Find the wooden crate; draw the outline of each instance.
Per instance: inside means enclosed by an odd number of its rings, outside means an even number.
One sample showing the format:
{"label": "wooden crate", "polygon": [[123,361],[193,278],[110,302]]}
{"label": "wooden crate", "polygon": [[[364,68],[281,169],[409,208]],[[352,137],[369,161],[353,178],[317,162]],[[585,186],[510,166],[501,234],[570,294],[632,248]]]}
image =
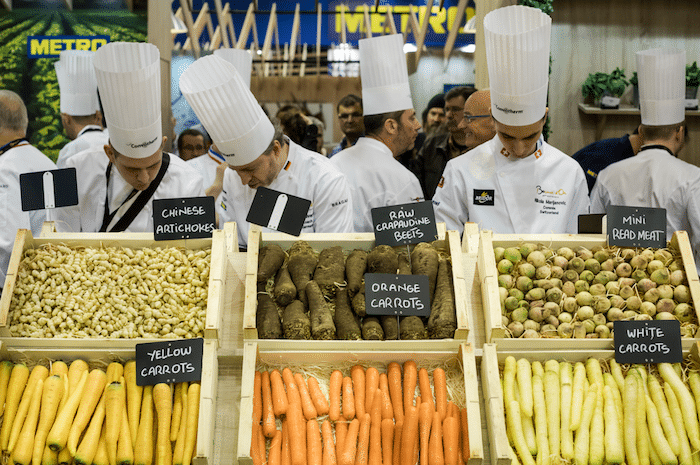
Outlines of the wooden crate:
{"label": "wooden crate", "polygon": [[[467,410],[469,429],[470,457],[467,465],[481,465],[483,461],[482,430],[476,367],[474,352],[471,344],[462,343],[455,346],[453,350],[439,351],[416,350],[395,352],[381,350],[381,343],[373,342],[378,350],[371,351],[359,350],[348,351],[344,350],[319,351],[314,349],[298,350],[290,350],[285,343],[258,342],[245,342],[242,375],[241,395],[237,453],[239,465],[249,465],[253,463],[249,453],[252,433],[252,401],[255,370],[262,365],[268,369],[290,367],[311,367],[326,370],[328,374],[334,369],[339,369],[349,376],[349,368],[355,364],[377,367],[381,373],[391,361],[401,364],[408,360],[415,360],[419,367],[433,363],[447,363],[451,361],[461,365],[463,374],[465,404]],[[322,386],[325,380],[318,378]]]}
{"label": "wooden crate", "polygon": [[[11,299],[15,285],[18,269],[25,250],[39,247],[46,244],[60,244],[72,247],[84,247],[120,246],[129,247],[133,249],[162,247],[183,247],[192,251],[212,247],[204,338],[220,340],[223,314],[222,309],[224,297],[224,291],[226,248],[237,247],[237,235],[229,236],[219,229],[213,232],[212,238],[163,241],[155,241],[152,233],[54,233],[50,224],[43,228],[42,237],[34,238],[29,230],[21,229],[17,232],[0,303],[0,337],[5,337],[8,344],[21,347],[27,345],[26,338],[12,337],[9,332],[9,315]],[[98,348],[104,344],[104,338],[64,338],[66,339],[46,339],[56,345],[67,348],[74,347],[78,349],[85,347],[87,339],[93,340],[86,345]],[[110,339],[110,344],[116,347],[130,347],[129,339]],[[226,240],[236,242],[232,245],[227,244]],[[135,340],[144,341],[143,337]]]}
{"label": "wooden crate", "polygon": [[[68,363],[77,359],[82,359],[90,363],[101,363],[106,364],[113,361],[126,361],[135,358],[135,347],[137,343],[134,339],[129,340],[130,346],[111,347],[103,341],[100,347],[91,345],[81,349],[76,347],[66,348],[60,344],[48,345],[34,339],[37,344],[19,348],[9,346],[5,343],[0,344],[0,359],[31,364],[39,363],[48,365],[49,361],[61,360]],[[193,463],[197,465],[213,465],[214,449],[214,431],[216,416],[216,400],[218,377],[217,340],[205,340],[203,350],[202,369],[197,441]]]}
{"label": "wooden crate", "polygon": [[[293,243],[299,240],[307,241],[312,248],[317,253],[328,247],[341,246],[344,252],[348,253],[355,249],[371,250],[375,245],[374,233],[325,233],[303,234],[297,237],[281,233],[262,233],[259,227],[251,227],[249,234],[246,270],[244,313],[244,333],[245,339],[258,339],[256,324],[257,296],[257,273],[259,249],[268,244],[277,244],[285,251],[289,249]],[[454,231],[445,231],[443,222],[438,230],[438,238],[444,238],[448,241],[452,264],[453,284],[455,295],[455,302],[457,321],[457,329],[454,336],[454,340],[466,340],[469,331],[468,316],[468,310],[470,303],[467,297],[467,290],[462,263],[461,245],[458,233]],[[421,344],[431,344],[438,340],[420,340]],[[336,341],[344,346],[348,341]],[[354,343],[362,341],[351,341]]]}
{"label": "wooden crate", "polygon": [[[478,260],[477,265],[483,305],[483,311],[485,320],[486,340],[498,344],[499,349],[508,350],[516,350],[525,349],[565,351],[578,349],[593,350],[613,349],[613,339],[569,339],[547,338],[526,339],[506,337],[506,329],[501,320],[501,311],[498,287],[498,275],[494,254],[494,247],[504,247],[517,246],[526,242],[544,244],[553,249],[566,246],[574,250],[581,245],[590,248],[597,246],[607,246],[607,239],[605,235],[566,235],[512,234],[506,235],[496,234],[484,229],[478,236]],[[687,233],[683,231],[677,231],[670,240],[670,247],[680,251],[687,278],[692,301],[700,303],[700,284]],[[477,235],[465,235],[465,240],[471,248]],[[692,339],[684,338],[683,343],[684,349],[688,349],[693,343]],[[698,305],[694,305],[697,314],[700,315]]]}

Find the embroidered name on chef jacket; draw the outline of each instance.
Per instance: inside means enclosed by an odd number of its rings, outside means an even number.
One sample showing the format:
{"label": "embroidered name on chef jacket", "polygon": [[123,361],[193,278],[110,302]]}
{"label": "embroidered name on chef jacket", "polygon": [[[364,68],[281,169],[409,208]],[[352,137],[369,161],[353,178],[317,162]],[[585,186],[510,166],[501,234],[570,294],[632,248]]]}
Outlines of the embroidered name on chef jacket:
{"label": "embroidered name on chef jacket", "polygon": [[494,206],[495,196],[495,191],[492,189],[473,189],[473,204],[481,206]]}
{"label": "embroidered name on chef jacket", "polygon": [[542,214],[557,215],[561,214],[561,210],[566,208],[568,195],[564,189],[546,189],[541,186],[536,186],[536,190],[535,203],[539,205],[539,209],[538,213]]}

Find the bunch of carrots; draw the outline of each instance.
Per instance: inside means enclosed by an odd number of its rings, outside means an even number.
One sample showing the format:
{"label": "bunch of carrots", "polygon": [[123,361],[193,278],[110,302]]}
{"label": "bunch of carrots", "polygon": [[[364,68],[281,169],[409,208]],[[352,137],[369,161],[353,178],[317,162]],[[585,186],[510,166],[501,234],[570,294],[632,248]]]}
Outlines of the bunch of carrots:
{"label": "bunch of carrots", "polygon": [[176,383],[173,393],[170,385],[165,383],[143,387],[136,385],[135,361],[109,363],[106,370],[90,369],[84,360],[75,360],[69,366],[61,361],[53,362],[50,369],[38,364],[30,370],[25,363],[0,362],[0,410],[3,414],[0,430],[0,448],[9,454],[9,463],[13,465],[52,465],[56,464],[101,465],[189,464],[194,453],[197,431],[200,387],[198,383]]}
{"label": "bunch of carrots", "polygon": [[[333,371],[328,382],[329,394],[327,399],[313,375],[305,378],[299,373],[294,374],[289,368],[255,373],[253,408],[253,428],[250,454],[255,465],[317,465],[463,465],[469,458],[469,446],[466,408],[460,409],[448,399],[446,375],[442,367],[432,371],[434,394],[431,388],[430,375],[425,368],[418,369],[415,361],[408,360],[402,366],[395,362],[389,363],[385,374],[373,367],[353,366],[348,375],[338,370]],[[276,428],[281,419],[281,429]]]}

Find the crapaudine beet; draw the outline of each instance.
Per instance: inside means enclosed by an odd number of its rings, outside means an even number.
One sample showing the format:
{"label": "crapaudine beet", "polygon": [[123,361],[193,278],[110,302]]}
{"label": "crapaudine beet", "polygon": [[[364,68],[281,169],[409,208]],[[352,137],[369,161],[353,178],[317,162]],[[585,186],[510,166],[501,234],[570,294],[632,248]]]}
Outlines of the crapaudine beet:
{"label": "crapaudine beet", "polygon": [[259,250],[257,277],[257,282],[265,282],[269,279],[275,276],[275,275],[284,262],[285,258],[285,253],[279,245],[275,244],[270,244],[263,247]]}
{"label": "crapaudine beet", "polygon": [[428,321],[428,336],[433,339],[453,338],[457,327],[454,292],[451,276],[451,263],[446,259],[441,257],[439,260],[437,283],[434,296],[431,302],[431,312]]}
{"label": "crapaudine beet", "polygon": [[343,284],[345,280],[345,260],[343,251],[340,246],[335,246],[322,250],[319,256],[318,262],[314,272],[313,279],[319,286],[324,295],[330,298],[334,297],[339,284]]}
{"label": "crapaudine beet", "polygon": [[307,301],[305,289],[308,282],[312,279],[318,260],[310,246],[304,241],[296,241],[289,250],[288,269],[292,280],[297,290],[298,297],[307,307]]}
{"label": "crapaudine beet", "polygon": [[361,318],[366,315],[365,291],[364,286],[361,286],[358,293],[353,296],[351,302],[352,308],[356,315]]}
{"label": "crapaudine beet", "polygon": [[284,337],[287,339],[311,339],[311,327],[309,318],[306,313],[302,302],[298,300],[295,300],[288,305],[287,305],[283,313],[283,319]]}
{"label": "crapaudine beet", "polygon": [[295,298],[297,294],[297,290],[292,280],[286,265],[283,265],[277,273],[273,292],[274,294],[275,300],[280,307],[285,307],[291,303]]}
{"label": "crapaudine beet", "polygon": [[418,243],[411,252],[411,259],[412,275],[424,275],[428,276],[429,282],[429,289],[431,301],[435,290],[436,280],[438,272],[438,252],[428,243]]}
{"label": "crapaudine beet", "polygon": [[387,273],[396,274],[398,267],[398,254],[393,248],[387,245],[379,245],[370,251],[367,257],[367,272],[372,273]]}
{"label": "crapaudine beet", "polygon": [[333,340],[336,336],[336,330],[331,312],[317,283],[313,280],[308,282],[305,289],[309,305],[309,310],[312,338],[316,340]]}
{"label": "crapaudine beet", "polygon": [[335,301],[335,313],[333,318],[336,329],[337,338],[341,340],[362,340],[362,332],[357,318],[350,308],[350,303],[348,297],[348,291],[345,289],[339,289],[336,294]]}
{"label": "crapaudine beet", "polygon": [[363,250],[357,249],[351,252],[346,259],[345,270],[348,292],[350,298],[354,297],[359,291],[361,286],[363,286],[363,276],[367,268],[367,252]]}
{"label": "crapaudine beet", "polygon": [[398,255],[398,275],[408,275],[412,274],[411,265],[407,251],[401,251]]}
{"label": "crapaudine beet", "polygon": [[264,283],[259,283],[258,288],[256,318],[256,325],[259,339],[276,339],[281,338],[283,333],[282,329],[282,325],[277,307],[268,293],[264,292]]}
{"label": "crapaudine beet", "polygon": [[403,340],[411,340],[426,339],[427,337],[425,327],[421,318],[417,316],[410,316],[400,319],[400,338]]}
{"label": "crapaudine beet", "polygon": [[378,318],[373,316],[371,317],[364,317],[362,324],[362,336],[364,340],[384,340],[384,332]]}
{"label": "crapaudine beet", "polygon": [[394,315],[382,315],[380,318],[381,325],[383,330],[385,339],[388,340],[399,340],[399,323],[398,318]]}

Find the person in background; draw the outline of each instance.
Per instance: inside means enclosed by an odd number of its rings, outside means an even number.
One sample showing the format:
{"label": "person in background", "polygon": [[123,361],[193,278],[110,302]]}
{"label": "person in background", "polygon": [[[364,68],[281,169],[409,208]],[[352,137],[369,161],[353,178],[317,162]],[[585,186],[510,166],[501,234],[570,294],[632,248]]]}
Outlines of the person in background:
{"label": "person in background", "polygon": [[18,228],[30,229],[35,237],[39,236],[43,222],[47,220],[47,210],[22,211],[19,176],[24,173],[52,170],[56,169],[56,165],[43,153],[31,145],[25,138],[28,125],[27,109],[20,96],[10,90],[0,90],[0,226],[0,294],[4,284],[13,246]]}
{"label": "person in background", "polygon": [[70,141],[60,150],[57,160],[57,165],[60,169],[65,166],[65,161],[73,155],[84,150],[105,145],[108,141],[108,132],[103,128],[97,88],[97,83],[93,63],[94,51],[63,50],[60,54],[60,58],[54,64],[60,91],[60,111],[61,121],[66,135]]}
{"label": "person in background", "polygon": [[316,126],[316,136],[315,138],[316,144],[313,150],[325,156],[327,156],[326,150],[324,146],[324,138],[325,124],[319,118],[312,116],[308,116],[311,125]]}
{"label": "person in background", "polygon": [[461,156],[449,161],[433,198],[437,221],[445,222],[448,230],[462,231],[466,221],[478,223],[479,227],[503,234],[522,233],[577,233],[578,215],[588,213],[589,203],[584,175],[579,165],[567,155],[546,143],[541,136],[547,114],[546,102],[548,82],[551,18],[538,9],[524,6],[509,6],[489,12],[483,21],[490,86],[491,110],[495,123],[496,137]]}
{"label": "person in background", "polygon": [[438,132],[428,137],[416,155],[414,172],[420,181],[423,192],[426,199],[431,199],[448,161],[460,155],[470,149],[465,144],[466,134],[459,126],[462,121],[465,103],[471,94],[476,91],[473,87],[462,86],[451,89],[444,97],[446,114],[444,126],[447,132]]}
{"label": "person in background", "polygon": [[333,156],[342,150],[354,145],[360,137],[364,135],[365,130],[363,116],[363,108],[362,99],[356,95],[352,94],[348,94],[339,101],[337,105],[337,110],[340,128],[344,135],[343,139],[332,151],[328,158]]}
{"label": "person in background", "polygon": [[640,106],[642,123],[639,130],[643,144],[637,155],[612,164],[600,172],[590,195],[592,213],[606,213],[607,206],[614,205],[635,207],[666,208],[667,240],[675,231],[684,230],[688,233],[696,264],[700,270],[700,168],[678,159],[677,156],[685,143],[685,73],[686,51],[672,48],[657,48],[636,53],[640,98]]}
{"label": "person in background", "polygon": [[441,127],[445,121],[446,116],[445,113],[445,98],[443,93],[433,95],[422,114],[422,120],[423,132],[425,132],[428,137],[441,130]]}
{"label": "person in background", "polygon": [[208,152],[207,151],[204,135],[199,130],[189,128],[181,132],[177,140],[178,155],[184,160],[188,161],[201,156]]}
{"label": "person in background", "polygon": [[491,114],[491,102],[489,89],[475,92],[469,96],[464,106],[463,118],[458,127],[464,131],[465,135],[465,145],[471,150],[492,139],[496,134],[494,117]]}
{"label": "person in background", "polygon": [[359,47],[363,100],[365,104],[364,122],[365,136],[359,138],[353,146],[341,151],[331,159],[337,168],[347,176],[352,192],[352,202],[354,206],[354,232],[372,232],[371,208],[402,204],[423,200],[423,195],[418,178],[394,158],[413,146],[420,126],[413,109],[401,33],[359,40]]}

